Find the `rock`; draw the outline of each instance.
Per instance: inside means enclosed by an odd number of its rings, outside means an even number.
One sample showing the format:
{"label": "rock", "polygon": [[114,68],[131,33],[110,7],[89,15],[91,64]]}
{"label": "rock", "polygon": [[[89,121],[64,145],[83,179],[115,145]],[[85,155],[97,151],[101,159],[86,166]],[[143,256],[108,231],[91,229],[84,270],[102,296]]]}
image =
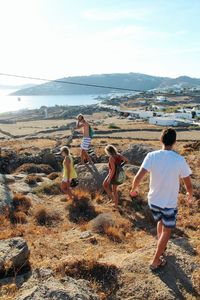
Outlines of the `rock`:
{"label": "rock", "polygon": [[85,239],[92,236],[92,235],[91,231],[85,231],[81,233],[80,237],[81,239]]}
{"label": "rock", "polygon": [[34,278],[34,277],[29,280],[23,285],[19,296],[17,296],[16,300],[41,300],[45,299],[52,300],[100,300],[97,294],[91,289],[88,281],[80,279],[81,280],[77,280],[67,276],[60,280],[53,278],[53,275],[48,278],[44,278],[42,281],[42,278]]}
{"label": "rock", "polygon": [[132,175],[136,175],[139,170],[139,167],[137,166],[129,165],[125,165],[125,167],[124,167],[126,171],[132,174]]}
{"label": "rock", "polygon": [[[115,300],[126,299],[136,299],[140,300],[155,299],[164,300],[187,299],[199,299],[199,296],[194,287],[191,279],[192,272],[200,270],[200,266],[195,261],[194,255],[187,239],[183,238],[180,238],[175,240],[171,240],[168,244],[166,255],[167,255],[167,266],[155,274],[150,271],[149,265],[154,253],[156,246],[155,244],[149,245],[145,248],[139,249],[128,256],[121,264],[120,287],[116,294]],[[187,244],[187,251],[181,246]]]}
{"label": "rock", "polygon": [[153,151],[157,149],[155,149],[150,146],[146,144],[134,144],[130,145],[129,149],[128,149],[121,153],[128,158],[131,164],[141,165],[144,159],[148,153]]}
{"label": "rock", "polygon": [[31,192],[32,190],[32,189],[28,184],[23,181],[20,180],[19,182],[15,182],[15,183],[11,185],[13,191],[15,191],[15,193],[27,194]]}
{"label": "rock", "polygon": [[[11,175],[4,175],[4,177],[3,181],[5,181],[5,183],[9,184],[10,183],[14,183],[15,181],[15,176]],[[0,180],[1,182],[1,177]]]}
{"label": "rock", "polygon": [[8,207],[12,208],[12,194],[9,189],[5,182],[5,175],[0,174],[0,214],[2,214],[4,213],[6,208]]}
{"label": "rock", "polygon": [[106,177],[108,173],[108,164],[96,164],[94,165],[88,164],[84,165],[80,165],[76,166],[79,182],[79,188],[90,192],[94,192],[98,190],[102,189],[102,185],[103,181]]}
{"label": "rock", "polygon": [[115,222],[112,215],[109,213],[101,213],[95,218],[91,221],[91,227],[94,232],[99,233],[103,233],[105,230],[107,228],[115,225]]}
{"label": "rock", "polygon": [[23,238],[18,237],[5,240],[1,240],[0,243],[0,255],[1,253],[0,260],[0,276],[4,276],[6,272],[10,270],[15,272],[15,273],[19,270],[28,266],[29,264],[29,251],[28,246],[26,242]]}

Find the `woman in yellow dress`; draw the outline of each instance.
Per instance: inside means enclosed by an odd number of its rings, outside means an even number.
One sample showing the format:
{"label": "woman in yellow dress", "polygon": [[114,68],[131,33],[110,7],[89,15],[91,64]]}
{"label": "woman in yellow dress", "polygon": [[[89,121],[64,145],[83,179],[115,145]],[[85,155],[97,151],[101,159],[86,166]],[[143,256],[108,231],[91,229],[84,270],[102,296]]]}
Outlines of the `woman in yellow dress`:
{"label": "woman in yellow dress", "polygon": [[74,196],[71,190],[71,180],[77,178],[77,174],[75,169],[74,166],[73,157],[71,156],[69,148],[67,146],[63,146],[61,149],[61,154],[64,158],[63,163],[63,176],[61,184],[61,188],[62,192],[68,196],[72,201],[74,197]]}

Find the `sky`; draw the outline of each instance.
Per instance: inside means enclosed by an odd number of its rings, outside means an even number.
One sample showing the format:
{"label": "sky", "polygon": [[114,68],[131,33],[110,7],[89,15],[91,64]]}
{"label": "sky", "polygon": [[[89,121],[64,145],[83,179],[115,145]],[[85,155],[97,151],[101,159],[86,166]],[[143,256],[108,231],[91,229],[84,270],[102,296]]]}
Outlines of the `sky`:
{"label": "sky", "polygon": [[[53,79],[70,76],[109,73],[119,73],[136,72],[159,76],[166,76],[175,77],[183,75],[200,78],[200,41],[199,37],[200,27],[200,20],[199,16],[200,6],[200,0],[119,0],[0,0],[0,73],[11,73]],[[13,79],[0,76],[0,84],[10,83]]]}

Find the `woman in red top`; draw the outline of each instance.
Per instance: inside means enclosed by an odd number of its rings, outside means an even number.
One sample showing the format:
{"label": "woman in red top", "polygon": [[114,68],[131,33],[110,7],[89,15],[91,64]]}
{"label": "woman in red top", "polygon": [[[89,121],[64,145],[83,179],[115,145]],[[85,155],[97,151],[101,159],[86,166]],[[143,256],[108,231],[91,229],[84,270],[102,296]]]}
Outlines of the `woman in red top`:
{"label": "woman in red top", "polygon": [[115,175],[116,167],[117,165],[121,165],[123,162],[128,163],[128,159],[117,152],[117,149],[112,145],[108,145],[105,149],[106,154],[109,156],[109,171],[108,175],[105,179],[103,183],[103,186],[109,197],[113,200],[114,200],[116,210],[117,208],[118,210],[118,199],[117,186],[120,185],[115,182]]}

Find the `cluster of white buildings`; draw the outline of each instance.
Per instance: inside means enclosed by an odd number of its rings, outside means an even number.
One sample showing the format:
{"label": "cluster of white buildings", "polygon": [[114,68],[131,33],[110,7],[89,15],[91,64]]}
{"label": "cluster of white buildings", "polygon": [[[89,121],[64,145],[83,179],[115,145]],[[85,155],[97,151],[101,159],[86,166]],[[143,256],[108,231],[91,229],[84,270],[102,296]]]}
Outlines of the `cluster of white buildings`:
{"label": "cluster of white buildings", "polygon": [[132,119],[138,118],[141,119],[148,120],[150,124],[158,125],[163,126],[170,126],[189,125],[200,125],[200,122],[195,121],[195,116],[200,117],[200,110],[190,109],[192,110],[186,109],[188,110],[184,110],[173,113],[167,113],[160,111],[156,111],[134,110],[120,110],[120,112],[125,113],[126,113],[130,116],[127,118]]}
{"label": "cluster of white buildings", "polygon": [[200,117],[200,110],[196,109],[197,108],[190,109],[186,109],[182,108],[176,112],[171,113],[167,113],[165,112],[158,106],[156,111],[150,110],[140,110],[142,109],[134,110],[129,110],[121,109],[117,106],[114,106],[102,104],[99,106],[104,107],[106,107],[120,113],[127,114],[127,116],[130,120],[139,119],[148,120],[150,124],[164,126],[180,126],[185,124],[186,125],[196,125],[200,126],[200,120],[199,122],[194,118],[196,117]]}

